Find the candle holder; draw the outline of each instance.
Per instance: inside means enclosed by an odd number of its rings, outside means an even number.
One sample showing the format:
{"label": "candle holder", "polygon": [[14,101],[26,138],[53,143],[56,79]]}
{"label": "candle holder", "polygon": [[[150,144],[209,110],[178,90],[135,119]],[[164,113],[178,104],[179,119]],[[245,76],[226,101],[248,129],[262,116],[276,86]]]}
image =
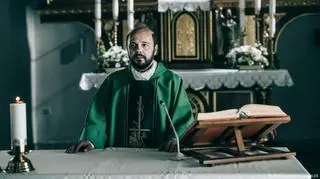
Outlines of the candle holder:
{"label": "candle holder", "polygon": [[114,19],[114,45],[117,46],[118,44],[118,27],[119,23],[117,19]]}
{"label": "candle holder", "polygon": [[269,36],[268,50],[269,58],[269,68],[267,69],[276,69],[274,60],[275,51],[274,50],[274,38],[271,36]]}
{"label": "candle holder", "polygon": [[259,44],[261,40],[260,39],[260,35],[261,37],[260,32],[260,22],[261,20],[260,13],[256,13],[258,14],[255,14],[255,18],[256,30],[256,40],[257,44]]}
{"label": "candle holder", "polygon": [[13,143],[13,145],[12,150],[7,153],[13,156],[8,163],[6,170],[7,173],[20,173],[29,172],[35,170],[31,162],[26,156],[29,152],[30,151],[26,150],[25,151],[26,143],[25,141],[21,141],[15,140]]}
{"label": "candle holder", "polygon": [[240,37],[240,46],[246,45],[245,44],[245,40],[246,34],[244,29],[243,31],[241,31],[239,35]]}

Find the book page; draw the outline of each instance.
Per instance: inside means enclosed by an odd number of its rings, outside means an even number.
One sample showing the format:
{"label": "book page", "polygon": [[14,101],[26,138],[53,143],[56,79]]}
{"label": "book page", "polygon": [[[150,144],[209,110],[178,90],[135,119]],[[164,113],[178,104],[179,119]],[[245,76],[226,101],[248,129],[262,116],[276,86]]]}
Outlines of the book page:
{"label": "book page", "polygon": [[225,110],[221,111],[206,113],[199,113],[197,119],[200,120],[216,120],[237,119],[238,117],[238,112],[237,114],[238,110],[236,109],[228,109],[230,110]]}
{"label": "book page", "polygon": [[283,117],[287,116],[287,114],[281,110],[282,109],[278,106],[271,105],[255,104],[249,104],[245,105],[239,109],[239,113],[243,112],[244,113],[250,118],[251,117]]}

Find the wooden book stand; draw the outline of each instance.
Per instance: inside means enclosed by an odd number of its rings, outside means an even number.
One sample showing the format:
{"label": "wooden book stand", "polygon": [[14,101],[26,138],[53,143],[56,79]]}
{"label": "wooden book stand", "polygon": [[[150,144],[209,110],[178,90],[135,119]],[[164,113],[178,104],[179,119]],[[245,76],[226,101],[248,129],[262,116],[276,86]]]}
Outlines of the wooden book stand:
{"label": "wooden book stand", "polygon": [[295,152],[291,152],[283,151],[265,146],[261,143],[263,138],[264,138],[280,125],[284,123],[288,123],[291,117],[287,116],[285,117],[261,118],[252,118],[229,120],[208,120],[196,121],[187,131],[180,141],[182,146],[182,152],[186,155],[190,156],[198,160],[202,164],[207,165],[211,165],[229,163],[260,160],[282,158],[287,158],[295,155]]}

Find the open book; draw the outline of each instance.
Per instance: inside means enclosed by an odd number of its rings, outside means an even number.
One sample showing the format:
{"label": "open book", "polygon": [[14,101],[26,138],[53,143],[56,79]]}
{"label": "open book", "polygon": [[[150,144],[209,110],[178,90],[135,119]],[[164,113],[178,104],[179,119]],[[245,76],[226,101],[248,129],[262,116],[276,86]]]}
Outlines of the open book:
{"label": "open book", "polygon": [[270,105],[256,104],[247,104],[238,109],[231,109],[214,112],[204,113],[199,113],[197,117],[197,120],[217,120],[215,119],[224,120],[240,119],[245,118],[262,118],[267,117],[265,118],[276,117],[282,117],[289,116],[284,112],[283,112],[279,106]]}

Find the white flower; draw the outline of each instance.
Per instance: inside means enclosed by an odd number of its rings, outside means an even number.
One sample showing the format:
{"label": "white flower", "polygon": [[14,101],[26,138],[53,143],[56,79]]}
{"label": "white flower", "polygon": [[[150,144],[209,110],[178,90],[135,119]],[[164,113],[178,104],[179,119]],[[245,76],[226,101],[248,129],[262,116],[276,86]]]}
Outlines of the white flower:
{"label": "white flower", "polygon": [[127,54],[127,51],[121,48],[123,47],[119,46],[115,46],[111,43],[108,44],[110,44],[110,48],[106,50],[105,46],[104,46],[103,42],[99,42],[97,45],[97,54],[91,56],[91,59],[96,62],[97,66],[96,72],[105,72],[106,70],[106,68],[123,67],[127,66],[129,63],[129,58]]}
{"label": "white flower", "polygon": [[231,49],[229,53],[226,56],[227,62],[233,66],[234,67],[240,64],[253,65],[260,65],[264,67],[265,67],[269,65],[268,60],[266,57],[268,55],[267,50],[267,49],[260,44],[255,44],[251,45],[245,45]]}
{"label": "white flower", "polygon": [[121,67],[121,64],[117,62],[115,65],[116,69],[117,68]]}

